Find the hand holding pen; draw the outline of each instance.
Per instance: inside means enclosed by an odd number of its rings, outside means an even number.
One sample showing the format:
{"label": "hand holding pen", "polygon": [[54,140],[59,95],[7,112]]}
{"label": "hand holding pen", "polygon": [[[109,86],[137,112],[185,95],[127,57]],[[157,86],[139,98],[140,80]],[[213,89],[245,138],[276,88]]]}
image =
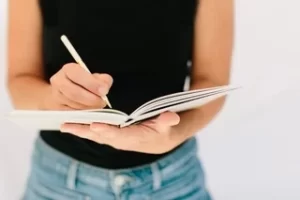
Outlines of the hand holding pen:
{"label": "hand holding pen", "polygon": [[[82,60],[81,58],[71,43],[65,35],[61,36],[61,39],[64,44],[68,50],[75,60],[79,65],[81,67],[86,71],[89,73],[91,73],[85,64]],[[112,107],[105,93],[106,93],[106,90],[104,89],[105,92],[101,91],[101,88],[100,91],[101,94],[100,94],[102,98],[111,109]],[[113,80],[109,81],[110,87],[112,83],[110,82]],[[98,76],[98,78],[102,78],[100,77]]]}
{"label": "hand holding pen", "polygon": [[99,109],[104,108],[107,104],[110,108],[111,106],[106,96],[111,88],[113,81],[112,77],[107,74],[91,74],[84,64],[81,59],[67,39],[63,35],[62,40],[76,61],[78,63],[69,63],[65,65],[55,74],[50,78],[50,84],[45,93],[45,98],[43,98],[39,106],[39,109],[48,110],[80,110]]}

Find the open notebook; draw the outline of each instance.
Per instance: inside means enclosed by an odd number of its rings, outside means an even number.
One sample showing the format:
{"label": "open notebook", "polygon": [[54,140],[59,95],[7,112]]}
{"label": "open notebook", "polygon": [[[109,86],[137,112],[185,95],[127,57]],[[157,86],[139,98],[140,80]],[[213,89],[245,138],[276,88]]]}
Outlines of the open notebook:
{"label": "open notebook", "polygon": [[77,110],[73,111],[61,111],[27,110],[14,110],[7,115],[7,118],[14,123],[25,128],[35,128],[41,130],[59,130],[61,125],[62,124],[67,122],[72,123],[89,124],[95,122],[105,123],[120,126],[121,128],[156,116],[166,111],[179,112],[185,111],[202,106],[202,105],[226,95],[238,87],[226,86],[221,86],[219,87],[214,87],[210,88],[186,91],[167,95],[154,99],[143,104],[130,114],[125,113],[121,111],[112,109]]}

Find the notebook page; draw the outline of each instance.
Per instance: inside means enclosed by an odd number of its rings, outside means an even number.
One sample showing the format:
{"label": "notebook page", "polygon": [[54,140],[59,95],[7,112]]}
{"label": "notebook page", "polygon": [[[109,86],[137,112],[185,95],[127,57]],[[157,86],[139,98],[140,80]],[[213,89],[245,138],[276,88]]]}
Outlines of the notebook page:
{"label": "notebook page", "polygon": [[185,92],[181,92],[168,95],[154,99],[144,104],[135,110],[131,115],[137,115],[137,113],[139,113],[143,112],[142,110],[150,108],[160,104],[165,103],[172,101],[179,100],[184,98],[188,98],[189,96],[198,95],[202,93],[205,94],[211,92],[218,91],[229,87],[227,86],[223,86],[219,87],[215,87],[202,89],[186,91]]}
{"label": "notebook page", "polygon": [[204,97],[218,93],[226,91],[226,89],[222,89],[220,90],[208,91],[196,93],[186,95],[181,97],[181,96],[163,100],[158,102],[154,104],[150,104],[150,105],[144,107],[130,115],[132,117],[134,117],[152,110],[156,109],[160,107],[164,107],[173,105],[189,101],[195,99],[203,98]]}
{"label": "notebook page", "polygon": [[24,128],[28,128],[32,129],[32,128],[40,130],[59,130],[62,123],[67,123],[90,124],[94,122],[105,123],[113,125],[118,125],[123,123],[128,120],[128,116],[113,113],[97,112],[70,111],[20,111],[16,110],[18,111],[13,111],[7,115],[6,114],[6,119]]}
{"label": "notebook page", "polygon": [[177,112],[185,111],[202,106],[209,102],[224,96],[230,92],[228,91],[225,92],[210,96],[204,98],[198,99],[180,104],[175,105],[156,110],[152,112],[147,113],[137,117],[132,120],[121,125],[121,127],[125,127],[131,124],[144,120],[154,117],[162,113],[168,111],[175,112],[179,113]]}
{"label": "notebook page", "polygon": [[225,92],[227,90],[222,90],[220,91],[216,91],[203,94],[201,94],[190,96],[187,98],[180,99],[178,100],[165,103],[162,103],[146,109],[142,109],[130,117],[134,117],[133,118],[139,115],[142,115],[146,113],[154,111],[161,108],[168,107],[175,105],[184,103],[203,98]]}

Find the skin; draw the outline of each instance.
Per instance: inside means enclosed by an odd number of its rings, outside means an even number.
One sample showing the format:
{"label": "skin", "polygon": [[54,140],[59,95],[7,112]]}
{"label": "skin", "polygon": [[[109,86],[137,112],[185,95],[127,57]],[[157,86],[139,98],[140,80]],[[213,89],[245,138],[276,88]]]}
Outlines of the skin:
{"label": "skin", "polygon": [[[105,103],[100,98],[108,93],[114,78],[106,74],[89,74],[75,64],[67,64],[56,74],[52,77],[49,85],[45,80],[43,75],[41,49],[41,22],[39,10],[36,0],[10,0],[9,31],[9,40],[8,44],[9,62],[7,84],[13,104],[18,109],[54,109],[63,110],[84,109],[104,107]],[[90,125],[62,124],[61,131],[94,141],[101,144],[107,144],[117,149],[131,151],[158,154],[169,151],[197,133],[211,122],[221,110],[227,97],[223,97],[199,108],[178,114],[169,112],[164,113],[157,117],[139,124],[126,127],[121,129],[117,127],[104,124],[95,123]],[[229,84],[233,41],[234,15],[234,0],[200,0],[195,22],[195,36],[193,64],[190,89],[196,89]],[[23,16],[21,20],[18,16]]]}

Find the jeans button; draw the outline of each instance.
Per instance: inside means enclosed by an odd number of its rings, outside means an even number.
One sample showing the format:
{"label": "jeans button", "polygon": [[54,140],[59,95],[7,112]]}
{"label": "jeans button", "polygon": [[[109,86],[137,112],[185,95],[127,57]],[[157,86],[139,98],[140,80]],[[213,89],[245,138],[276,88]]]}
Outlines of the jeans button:
{"label": "jeans button", "polygon": [[128,181],[127,177],[121,175],[117,175],[119,176],[116,176],[114,180],[114,184],[119,187],[121,187]]}

